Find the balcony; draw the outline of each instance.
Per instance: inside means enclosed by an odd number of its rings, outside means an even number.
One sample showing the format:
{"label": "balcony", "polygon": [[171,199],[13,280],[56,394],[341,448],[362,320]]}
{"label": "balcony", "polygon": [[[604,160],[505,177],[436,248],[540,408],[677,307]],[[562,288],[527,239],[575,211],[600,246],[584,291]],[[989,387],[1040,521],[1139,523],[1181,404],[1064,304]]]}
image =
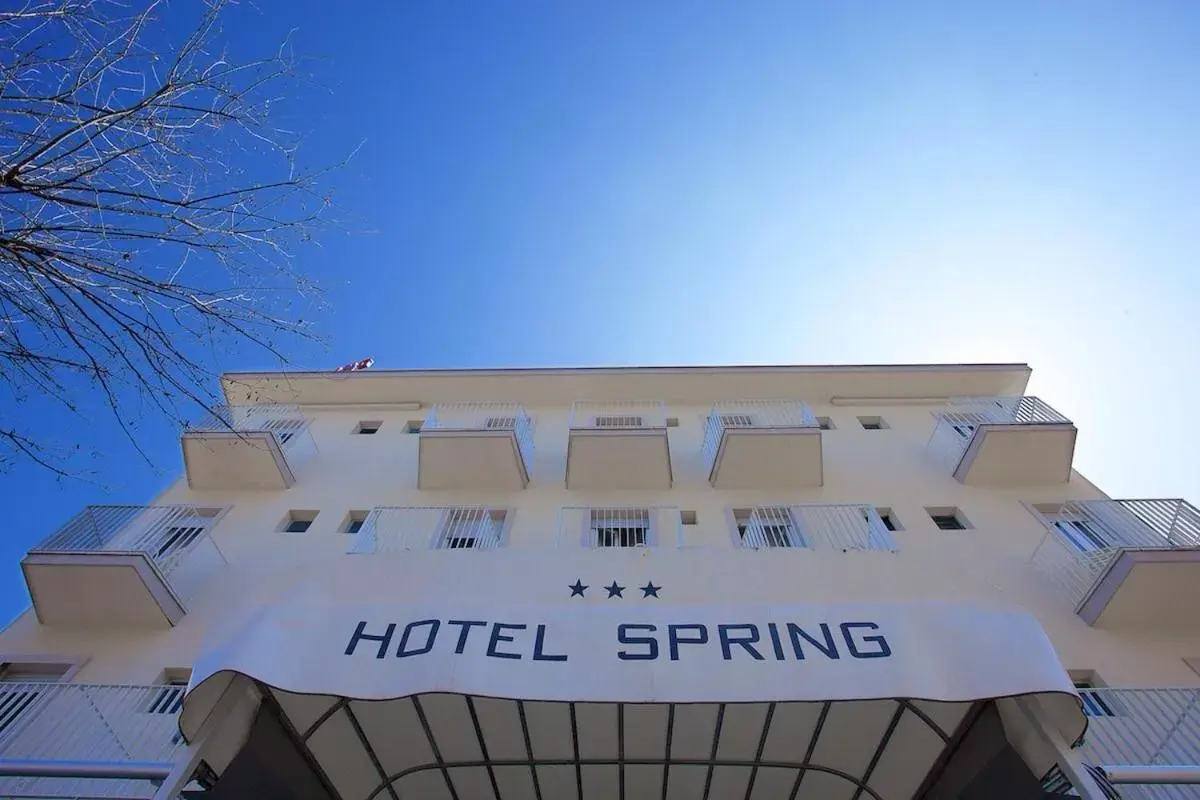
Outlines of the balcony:
{"label": "balcony", "polygon": [[683,545],[680,511],[677,507],[656,506],[652,507],[567,507],[559,511],[557,546],[561,548],[583,547],[593,549],[617,548],[678,547]]}
{"label": "balcony", "polygon": [[528,485],[533,456],[533,423],[521,405],[504,403],[448,403],[434,406],[422,424],[419,436],[419,488],[425,490],[521,490]]}
{"label": "balcony", "polygon": [[0,683],[0,796],[7,798],[151,798],[185,748],[178,731],[178,717],[184,693],[183,686],[118,686],[60,683]]}
{"label": "balcony", "polygon": [[928,446],[933,455],[951,469],[955,478],[965,484],[993,487],[1045,484],[1067,482],[1070,477],[1077,430],[1072,422],[1036,397],[967,397],[950,399],[946,410],[935,413],[937,422]]}
{"label": "balcony", "polygon": [[[1088,719],[1088,728],[1079,750],[1084,762],[1101,768],[1125,800],[1181,800],[1185,798],[1200,798],[1200,786],[1194,784],[1200,773],[1200,690],[1172,688],[1157,689],[1096,688],[1079,690]],[[1189,774],[1193,785],[1169,784]],[[1164,785],[1151,785],[1162,780]]]}
{"label": "balcony", "polygon": [[734,510],[734,519],[738,541],[744,549],[791,548],[824,551],[898,551],[897,546],[891,532],[876,509],[869,505],[776,505]]}
{"label": "balcony", "polygon": [[823,480],[821,431],[817,420],[808,407],[797,401],[736,401],[716,404],[706,421],[703,454],[711,485],[719,489],[798,488],[822,486]]}
{"label": "balcony", "polygon": [[1104,626],[1167,626],[1192,630],[1196,623],[1195,609],[1200,606],[1200,512],[1184,500],[1093,500],[1067,503],[1056,512],[1042,514],[1049,530],[1033,556],[1033,565],[1054,584],[1088,624]]}
{"label": "balcony", "polygon": [[506,543],[508,514],[506,509],[477,506],[456,506],[452,507],[378,507],[369,513],[351,543],[348,552],[358,554],[381,554],[420,550],[489,550],[501,547]]}
{"label": "balcony", "polygon": [[183,601],[224,567],[226,559],[208,533],[223,513],[223,509],[182,506],[90,506],[26,555],[21,564],[36,615],[42,624],[93,627],[168,627],[177,624],[186,612]]}
{"label": "balcony", "polygon": [[186,474],[190,488],[200,490],[257,489],[287,489],[296,483],[294,468],[299,460],[315,451],[315,443],[308,431],[309,421],[296,406],[276,405],[251,405],[247,406],[219,406],[199,422],[190,424],[183,433],[181,439]]}
{"label": "balcony", "polygon": [[578,402],[572,406],[569,425],[566,485],[568,489],[589,490],[619,490],[630,489],[663,490],[671,487],[673,480],[664,404],[656,401],[625,401],[600,403]]}

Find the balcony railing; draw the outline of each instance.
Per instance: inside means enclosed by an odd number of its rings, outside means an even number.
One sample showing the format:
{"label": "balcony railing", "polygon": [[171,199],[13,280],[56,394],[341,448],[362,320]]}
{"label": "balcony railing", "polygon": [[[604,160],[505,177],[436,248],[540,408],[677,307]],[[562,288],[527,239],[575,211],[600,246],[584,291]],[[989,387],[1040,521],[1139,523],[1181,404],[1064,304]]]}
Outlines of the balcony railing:
{"label": "balcony railing", "polygon": [[930,449],[950,465],[956,464],[968,446],[977,427],[981,425],[1070,425],[1071,421],[1039,398],[1031,396],[959,397],[950,399],[945,410],[935,412],[936,424],[929,445]]}
{"label": "balcony railing", "polygon": [[194,570],[181,568],[186,564],[190,567],[194,556],[204,555],[221,563],[227,562],[209,533],[224,509],[187,506],[115,506],[89,506],[44,541],[30,550],[30,554],[90,554],[94,553],[143,554],[150,560],[179,596],[185,595],[192,582],[189,573]]}
{"label": "balcony railing", "polygon": [[1076,606],[1081,603],[1112,560],[1125,549],[1146,550],[1192,549],[1200,547],[1200,510],[1181,499],[1139,500],[1090,500],[1065,503],[1057,512],[1044,515],[1049,530],[1032,557],[1032,563]]}
{"label": "balcony railing", "polygon": [[282,448],[286,450],[298,446],[309,427],[309,419],[294,405],[252,405],[236,406],[218,405],[200,419],[187,425],[185,434],[252,432],[269,431],[275,434]]}
{"label": "balcony railing", "polygon": [[464,550],[495,549],[503,546],[507,513],[506,509],[478,506],[459,506],[455,507],[378,507],[370,512],[352,541],[348,552],[360,554],[379,554],[432,549]]}
{"label": "balcony railing", "polygon": [[743,548],[754,549],[779,547],[842,551],[897,551],[898,546],[877,510],[871,505],[780,505],[776,506],[762,506],[735,513],[738,537]]}
{"label": "balcony railing", "polygon": [[[1089,718],[1085,738],[1079,749],[1084,760],[1091,765],[1117,768],[1110,771],[1115,779],[1126,768],[1153,766],[1197,767],[1200,763],[1200,689],[1158,689],[1096,688],[1080,690],[1084,710]],[[1117,786],[1123,800],[1179,800],[1183,798],[1200,798],[1200,785],[1128,785],[1123,782]]]}
{"label": "balcony railing", "polygon": [[534,450],[533,438],[534,422],[519,403],[464,402],[434,405],[422,424],[421,432],[450,431],[510,431],[515,435],[519,451],[526,465],[531,464]]}
{"label": "balcony railing", "polygon": [[600,507],[565,507],[560,510],[557,543],[560,548],[621,548],[676,547],[683,545],[680,511],[677,507],[655,506],[643,507],[621,506]]}
{"label": "balcony railing", "polygon": [[744,430],[795,429],[806,428],[819,429],[819,423],[809,407],[799,401],[765,401],[744,400],[723,402],[715,405],[706,420],[704,440],[702,450],[706,468],[711,471],[720,449],[722,438],[727,430]]}
{"label": "balcony railing", "polygon": [[[52,773],[56,764],[87,764],[97,771],[118,774],[166,774],[185,746],[177,728],[185,686],[126,686],[56,683],[0,683],[0,762],[20,765],[27,771],[37,772],[39,764]],[[0,777],[0,797],[41,798],[153,798],[156,786],[151,780],[130,778],[70,778],[48,777]]]}
{"label": "balcony railing", "polygon": [[660,401],[616,401],[602,402],[578,401],[573,404],[569,421],[569,429],[577,430],[612,431],[616,432],[652,429],[666,429],[666,414],[665,405]]}

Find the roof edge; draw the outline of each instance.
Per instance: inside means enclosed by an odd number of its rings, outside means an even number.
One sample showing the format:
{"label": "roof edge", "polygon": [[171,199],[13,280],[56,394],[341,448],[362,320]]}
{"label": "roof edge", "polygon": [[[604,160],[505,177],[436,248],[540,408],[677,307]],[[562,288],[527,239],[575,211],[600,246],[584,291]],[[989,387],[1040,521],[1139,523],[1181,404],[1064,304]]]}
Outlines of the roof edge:
{"label": "roof edge", "polygon": [[1030,375],[1032,368],[1026,363],[930,363],[922,364],[749,365],[599,366],[564,367],[458,368],[372,370],[336,373],[332,370],[233,371],[221,374],[222,381],[266,379],[285,377],[290,379],[325,378],[336,375],[340,378],[363,379],[373,377],[451,377],[525,375],[569,375],[584,372],[592,374],[697,374],[730,372],[801,373],[856,372],[920,372],[943,371],[984,372],[1023,372]]}

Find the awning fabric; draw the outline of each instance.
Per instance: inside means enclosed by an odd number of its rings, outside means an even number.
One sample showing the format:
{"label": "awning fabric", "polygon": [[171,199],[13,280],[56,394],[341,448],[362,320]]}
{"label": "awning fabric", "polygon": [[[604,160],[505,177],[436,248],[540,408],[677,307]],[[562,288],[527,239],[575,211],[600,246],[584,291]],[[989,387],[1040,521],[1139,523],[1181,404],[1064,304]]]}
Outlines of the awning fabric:
{"label": "awning fabric", "polygon": [[625,798],[909,798],[921,785],[970,711],[982,700],[1036,695],[1046,716],[1068,743],[1082,737],[1086,722],[1071,683],[1037,621],[1024,613],[932,604],[839,605],[610,608],[358,605],[311,598],[262,608],[221,636],[197,662],[181,719],[183,734],[192,738],[227,689],[253,681],[266,703],[276,704],[295,738],[344,800],[431,798]]}

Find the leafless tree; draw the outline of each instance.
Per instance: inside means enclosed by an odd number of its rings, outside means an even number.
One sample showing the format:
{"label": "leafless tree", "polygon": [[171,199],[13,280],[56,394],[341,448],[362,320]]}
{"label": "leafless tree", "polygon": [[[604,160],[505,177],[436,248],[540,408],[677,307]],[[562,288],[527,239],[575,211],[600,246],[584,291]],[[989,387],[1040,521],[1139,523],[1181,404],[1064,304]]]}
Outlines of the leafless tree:
{"label": "leafless tree", "polygon": [[[292,268],[293,249],[323,224],[329,199],[319,190],[317,173],[296,167],[297,136],[282,129],[271,113],[300,79],[288,41],[262,58],[237,61],[222,48],[224,0],[169,5],[152,0],[139,9],[118,0],[26,0],[23,8],[0,12],[0,379],[15,405],[54,402],[82,414],[89,396],[100,398],[136,446],[137,420],[150,410],[178,420],[216,402],[212,355],[248,345],[280,359],[284,341],[313,336],[304,309],[320,303],[314,287]],[[0,466],[28,458],[61,475],[78,474],[69,446],[21,426],[19,417],[0,420]],[[169,44],[180,14],[196,15],[189,36]]]}

